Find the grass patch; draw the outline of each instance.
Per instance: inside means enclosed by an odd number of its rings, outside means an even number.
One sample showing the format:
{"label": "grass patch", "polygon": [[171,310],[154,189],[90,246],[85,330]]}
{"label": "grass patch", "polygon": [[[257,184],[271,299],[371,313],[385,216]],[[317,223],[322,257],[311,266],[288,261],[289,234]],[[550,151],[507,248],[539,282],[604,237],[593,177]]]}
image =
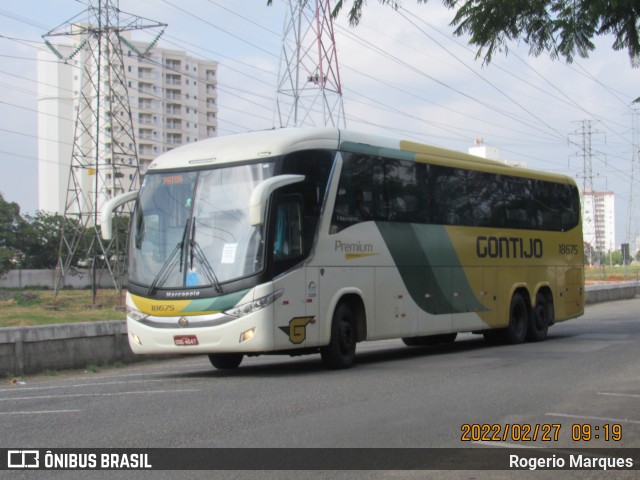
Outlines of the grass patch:
{"label": "grass patch", "polygon": [[[120,296],[115,289],[102,289],[98,291],[94,302],[91,290],[60,290],[55,298],[53,292],[49,290],[29,289],[15,290],[3,289],[0,296],[0,327],[13,327],[85,322],[111,320],[125,320],[125,312],[118,308],[124,304],[124,292]],[[96,308],[98,304],[102,308]]]}
{"label": "grass patch", "polygon": [[585,281],[587,284],[591,282],[617,282],[638,280],[640,277],[640,265],[634,265],[627,265],[625,270],[625,266],[609,266],[585,267]]}
{"label": "grass patch", "polygon": [[98,373],[99,372],[99,368],[98,366],[93,364],[88,364],[90,365],[87,365],[85,370],[88,372],[94,373]]}

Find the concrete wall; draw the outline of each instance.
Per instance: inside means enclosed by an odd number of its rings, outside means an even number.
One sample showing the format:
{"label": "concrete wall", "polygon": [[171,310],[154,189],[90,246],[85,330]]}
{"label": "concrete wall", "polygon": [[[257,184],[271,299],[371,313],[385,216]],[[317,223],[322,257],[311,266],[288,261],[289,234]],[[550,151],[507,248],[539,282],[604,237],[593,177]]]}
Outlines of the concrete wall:
{"label": "concrete wall", "polygon": [[[95,322],[31,327],[13,327],[0,329],[0,376],[30,374],[50,369],[55,370],[84,368],[88,365],[100,365],[117,362],[127,363],[152,358],[168,358],[168,356],[161,357],[137,356],[131,352],[129,345],[124,321]],[[638,282],[625,282],[611,285],[595,285],[586,287],[586,304],[633,298],[638,294]]]}
{"label": "concrete wall", "polygon": [[634,298],[635,296],[640,295],[640,284],[636,281],[627,281],[629,282],[624,282],[609,284],[604,284],[590,285],[586,287],[585,303],[588,304],[599,303],[618,300]]}
{"label": "concrete wall", "polygon": [[104,321],[73,324],[63,324],[29,327],[12,327],[0,329],[0,375],[34,373],[46,370],[56,370],[82,368],[92,364],[99,365],[118,362],[127,363],[135,361],[136,357],[131,351],[127,340],[126,325],[124,321]]}

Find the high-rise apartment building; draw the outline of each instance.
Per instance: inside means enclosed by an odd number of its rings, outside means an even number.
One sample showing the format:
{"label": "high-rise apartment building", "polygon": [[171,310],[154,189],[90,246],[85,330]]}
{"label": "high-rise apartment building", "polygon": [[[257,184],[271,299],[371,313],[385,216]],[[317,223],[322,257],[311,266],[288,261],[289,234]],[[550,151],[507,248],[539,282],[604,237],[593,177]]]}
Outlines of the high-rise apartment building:
{"label": "high-rise apartment building", "polygon": [[[141,175],[145,173],[148,166],[155,157],[178,146],[215,136],[217,132],[217,63],[189,56],[184,51],[154,48],[145,55],[141,56],[122,43],[122,55]],[[64,63],[51,52],[40,52],[38,56],[38,116],[39,210],[64,214],[75,131],[75,125],[81,92],[86,92],[86,86],[81,85],[83,62],[92,61],[81,54]],[[76,45],[56,45],[57,50],[66,55],[70,54]],[[109,142],[100,142],[108,156]],[[139,46],[134,40],[132,45]],[[146,46],[140,45],[140,51]]]}
{"label": "high-rise apartment building", "polygon": [[615,228],[615,197],[614,193],[609,191],[605,192],[581,191],[582,208],[583,230],[583,236],[585,244],[596,251],[603,252],[616,251]]}

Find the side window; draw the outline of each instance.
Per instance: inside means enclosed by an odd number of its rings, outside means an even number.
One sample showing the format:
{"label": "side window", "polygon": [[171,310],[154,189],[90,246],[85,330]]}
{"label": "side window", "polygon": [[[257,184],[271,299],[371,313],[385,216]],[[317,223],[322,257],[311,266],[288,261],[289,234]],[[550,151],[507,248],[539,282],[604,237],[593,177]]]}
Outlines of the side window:
{"label": "side window", "polygon": [[560,207],[558,203],[557,189],[560,185],[542,181],[536,181],[536,213],[539,227],[544,230],[558,231],[562,229]]}
{"label": "side window", "polygon": [[411,161],[392,159],[386,161],[385,170],[385,180],[386,192],[385,196],[386,204],[386,216],[388,220],[405,222],[426,223],[426,208],[420,209],[421,203],[424,208],[424,200],[421,198],[421,194],[418,183],[418,169],[424,166]]}
{"label": "side window", "polygon": [[566,231],[577,226],[580,220],[580,202],[578,189],[574,186],[570,185],[560,185],[558,190],[560,194],[558,200],[561,212],[560,216],[561,224],[561,230]]}
{"label": "side window", "polygon": [[287,195],[277,200],[275,215],[275,230],[273,250],[274,259],[278,261],[294,259],[302,256],[304,251],[302,232],[302,198],[298,195]]}
{"label": "side window", "polygon": [[371,220],[385,219],[384,204],[384,167],[381,158],[364,155],[343,152],[343,164],[332,219],[331,233],[336,233],[354,224]]}
{"label": "side window", "polygon": [[538,220],[537,228],[542,230],[557,231],[566,231],[578,225],[580,218],[580,210],[579,193],[575,186],[567,184],[560,184],[542,181],[536,181],[535,203],[537,220]]}
{"label": "side window", "polygon": [[532,190],[534,181],[526,178],[516,177],[507,177],[504,190],[505,207],[505,211],[507,226],[513,228],[521,228],[525,229],[536,228],[536,224],[533,201],[534,195]]}
{"label": "side window", "polygon": [[433,223],[449,225],[472,225],[472,218],[467,189],[468,177],[473,172],[446,167],[431,165],[432,178],[431,182],[433,194],[432,201],[433,209],[433,213],[432,217]]}
{"label": "side window", "polygon": [[279,191],[281,195],[296,194],[301,201],[302,219],[302,229],[304,253],[306,255],[310,253],[318,225],[320,212],[324,202],[328,181],[334,161],[335,151],[325,150],[308,150],[291,153],[283,158],[280,173],[305,175],[305,181],[285,187]]}
{"label": "side window", "polygon": [[474,171],[469,179],[468,188],[473,225],[485,227],[500,227],[504,226],[504,203],[503,199],[504,177],[501,175],[496,175],[484,172]]}

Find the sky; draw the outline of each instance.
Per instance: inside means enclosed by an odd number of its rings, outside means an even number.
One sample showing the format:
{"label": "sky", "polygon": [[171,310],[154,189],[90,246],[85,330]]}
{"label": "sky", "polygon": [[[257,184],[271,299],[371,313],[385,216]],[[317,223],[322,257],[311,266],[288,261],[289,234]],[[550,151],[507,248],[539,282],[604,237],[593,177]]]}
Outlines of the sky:
{"label": "sky", "polygon": [[[640,167],[638,157],[640,129],[640,104],[633,109],[632,100],[640,96],[640,70],[632,68],[626,51],[613,51],[613,36],[596,39],[596,50],[587,58],[568,63],[550,59],[546,53],[532,58],[525,44],[511,43],[507,55],[497,54],[491,64],[484,66],[466,37],[455,37],[449,24],[455,13],[435,0],[424,5],[414,0],[404,0],[399,11],[370,0],[357,27],[349,26],[345,10],[334,25],[347,129],[423,142],[465,152],[479,139],[498,150],[500,160],[523,161],[531,168],[570,175],[582,186],[585,182],[582,128],[590,121],[593,182],[594,189],[616,192],[616,244],[634,240],[640,233]],[[120,10],[168,25],[159,45],[220,63],[218,78],[219,135],[272,128],[283,33],[289,2],[275,0],[269,8],[266,0],[120,0]],[[0,156],[0,191],[6,200],[18,203],[23,214],[33,214],[38,207],[37,96],[37,50],[44,48],[42,36],[86,9],[86,0],[25,0],[3,3],[0,9]],[[141,33],[133,38],[150,41],[149,33]]]}

